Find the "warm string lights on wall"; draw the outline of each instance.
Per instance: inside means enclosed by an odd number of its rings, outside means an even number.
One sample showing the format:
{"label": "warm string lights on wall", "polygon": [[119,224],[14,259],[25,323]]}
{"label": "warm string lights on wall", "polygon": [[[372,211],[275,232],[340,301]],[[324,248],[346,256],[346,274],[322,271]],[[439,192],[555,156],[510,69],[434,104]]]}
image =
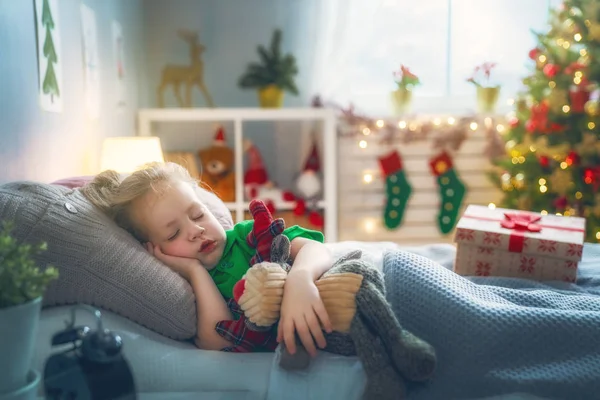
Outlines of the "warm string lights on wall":
{"label": "warm string lights on wall", "polygon": [[[454,153],[459,150],[464,140],[471,134],[482,134],[486,135],[487,144],[483,153],[489,157],[504,153],[504,144],[499,135],[506,130],[504,123],[491,117],[475,117],[436,116],[427,118],[422,117],[408,118],[401,118],[394,120],[359,118],[341,118],[339,135],[348,138],[356,138],[357,147],[361,150],[367,150],[370,144],[375,143],[379,146],[393,146],[399,144],[408,144],[414,142],[430,142],[432,149],[448,150]],[[363,170],[362,184],[371,184],[378,174],[371,170]]]}

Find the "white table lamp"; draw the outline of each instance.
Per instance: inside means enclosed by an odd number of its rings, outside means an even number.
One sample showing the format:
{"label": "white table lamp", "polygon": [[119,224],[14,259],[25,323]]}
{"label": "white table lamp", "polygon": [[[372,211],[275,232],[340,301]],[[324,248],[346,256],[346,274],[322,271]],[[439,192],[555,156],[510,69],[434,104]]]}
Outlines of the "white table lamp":
{"label": "white table lamp", "polygon": [[101,158],[101,171],[111,169],[121,173],[130,173],[134,171],[142,165],[151,162],[164,162],[160,139],[157,137],[110,137],[105,139],[103,143]]}

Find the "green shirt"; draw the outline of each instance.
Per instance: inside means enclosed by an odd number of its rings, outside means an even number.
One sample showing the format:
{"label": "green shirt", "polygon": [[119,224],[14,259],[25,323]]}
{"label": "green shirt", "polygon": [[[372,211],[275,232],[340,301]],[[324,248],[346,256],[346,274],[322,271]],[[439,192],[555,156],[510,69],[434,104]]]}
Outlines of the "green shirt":
{"label": "green shirt", "polygon": [[[246,240],[247,236],[253,229],[254,220],[247,220],[238,223],[230,230],[226,230],[226,243],[222,258],[215,268],[209,271],[209,272],[221,294],[226,298],[233,298],[233,287],[243,276],[250,267],[249,263],[251,259],[256,253],[254,248],[248,245]],[[291,241],[297,237],[301,237],[321,242],[325,241],[322,232],[307,229],[294,225],[284,230],[283,234]]]}

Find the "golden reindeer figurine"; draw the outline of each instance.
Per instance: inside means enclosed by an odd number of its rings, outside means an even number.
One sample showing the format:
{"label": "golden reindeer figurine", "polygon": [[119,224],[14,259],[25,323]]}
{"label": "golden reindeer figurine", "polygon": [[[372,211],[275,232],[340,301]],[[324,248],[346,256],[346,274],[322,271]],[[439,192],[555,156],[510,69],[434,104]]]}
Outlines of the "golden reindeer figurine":
{"label": "golden reindeer figurine", "polygon": [[[173,85],[174,94],[180,107],[192,107],[192,88],[197,85],[203,94],[209,107],[215,107],[212,98],[204,82],[204,64],[201,58],[201,54],[206,48],[198,42],[198,33],[185,30],[179,30],[177,35],[189,44],[191,65],[168,65],[164,67],[162,71],[161,82],[157,90],[158,100],[159,107],[164,107],[164,92],[168,85]],[[185,84],[185,100],[181,98],[180,85]]]}

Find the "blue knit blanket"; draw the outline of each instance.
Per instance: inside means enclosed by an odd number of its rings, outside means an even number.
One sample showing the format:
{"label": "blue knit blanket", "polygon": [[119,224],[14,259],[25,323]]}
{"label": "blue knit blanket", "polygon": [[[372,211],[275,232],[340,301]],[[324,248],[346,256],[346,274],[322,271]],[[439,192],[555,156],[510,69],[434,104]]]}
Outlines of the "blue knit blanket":
{"label": "blue knit blanket", "polygon": [[546,284],[510,278],[464,278],[427,258],[401,251],[385,254],[384,269],[388,299],[403,326],[432,344],[437,350],[438,366],[434,379],[425,385],[411,385],[409,399],[471,399],[518,393],[552,399],[600,399],[600,246],[586,245],[579,273],[577,285],[559,282]]}
{"label": "blue knit blanket", "polygon": [[[445,400],[462,399],[514,400],[555,399],[600,399],[600,245],[586,244],[576,285],[558,282],[544,284],[531,281],[507,278],[465,278],[451,272],[454,250],[451,246],[436,245],[411,251],[392,251],[385,254],[383,264],[388,299],[402,325],[428,341],[437,349],[438,365],[434,378],[427,384],[409,384],[409,399]],[[321,353],[307,371],[289,372],[281,370],[275,357],[270,378],[268,400],[332,399],[359,400],[365,384],[364,372],[358,358]]]}

